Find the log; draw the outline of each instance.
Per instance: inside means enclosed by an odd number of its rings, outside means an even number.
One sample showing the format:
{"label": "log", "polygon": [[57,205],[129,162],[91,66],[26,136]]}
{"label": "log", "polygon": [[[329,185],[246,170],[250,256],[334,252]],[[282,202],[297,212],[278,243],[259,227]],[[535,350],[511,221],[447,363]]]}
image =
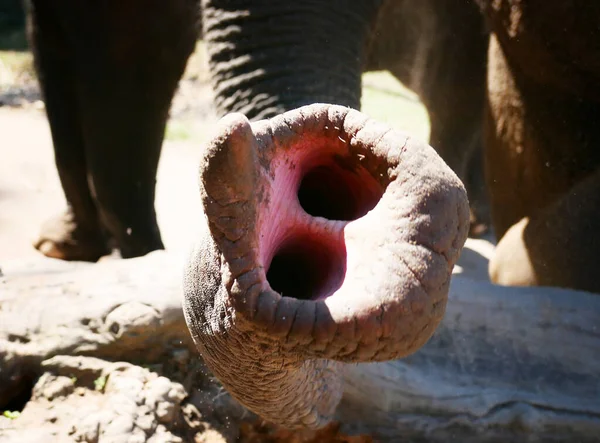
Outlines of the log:
{"label": "log", "polygon": [[42,361],[58,355],[80,355],[145,364],[151,364],[161,360],[167,354],[181,349],[196,353],[182,313],[181,302],[182,258],[159,251],[137,259],[127,260],[110,259],[97,264],[70,262],[44,258],[3,263],[0,278],[0,410],[29,383],[43,372]]}
{"label": "log", "polygon": [[161,357],[161,348],[173,344],[194,348],[181,311],[181,282],[183,274],[183,257],[161,251],[156,251],[143,257],[129,260],[109,259],[99,263],[69,262],[45,258],[30,261],[22,260],[3,264],[0,279],[0,343],[4,340],[4,349],[13,348],[37,361],[57,355],[92,355],[96,357],[116,359],[141,359],[145,362],[151,362]]}
{"label": "log", "polygon": [[600,297],[595,294],[552,288],[508,288],[455,276],[452,283],[445,318],[431,340],[415,354],[402,360],[347,368],[346,389],[338,414],[347,432],[363,432],[367,429],[380,438],[393,441],[399,435],[443,442],[526,441],[600,441]]}
{"label": "log", "polygon": [[[452,284],[445,318],[431,340],[418,352],[402,360],[376,364],[348,365],[345,376],[345,393],[337,413],[343,434],[370,434],[376,441],[458,441],[462,442],[599,441],[600,432],[600,297],[589,293],[549,288],[506,288],[473,279],[458,266]],[[145,257],[128,260],[111,260],[94,265],[65,263],[45,258],[33,264],[19,262],[3,264],[4,277],[0,277],[0,400],[8,382],[7,375],[22,372],[44,372],[42,361],[57,355],[85,355],[113,360],[144,362],[160,359],[161,350],[172,346],[192,348],[181,310],[182,257],[166,252],[156,252]],[[471,261],[477,254],[467,248],[463,256]]]}

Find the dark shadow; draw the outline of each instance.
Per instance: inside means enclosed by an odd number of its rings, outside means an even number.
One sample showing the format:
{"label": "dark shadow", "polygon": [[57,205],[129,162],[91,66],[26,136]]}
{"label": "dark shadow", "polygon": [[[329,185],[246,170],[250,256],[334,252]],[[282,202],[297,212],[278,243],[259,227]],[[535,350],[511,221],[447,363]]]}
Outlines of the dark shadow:
{"label": "dark shadow", "polygon": [[267,279],[273,290],[284,296],[305,300],[315,300],[328,296],[340,288],[345,278],[346,266],[346,252],[344,244],[331,239],[314,236],[305,233],[296,235],[278,250],[272,260],[267,273]]}
{"label": "dark shadow", "polygon": [[307,213],[313,216],[326,218],[332,220],[355,220],[363,216],[375,207],[384,192],[374,178],[362,167],[352,164],[352,159],[336,158],[331,161],[310,170],[302,179],[298,192],[298,197],[300,204]]}
{"label": "dark shadow", "polygon": [[457,263],[463,270],[460,275],[475,280],[489,281],[488,272],[488,268],[489,260],[484,256],[478,252],[466,246],[462,250],[461,255]]}
{"label": "dark shadow", "polygon": [[0,3],[0,50],[21,51],[25,51],[29,50],[26,35],[25,14],[21,0],[2,0]]}
{"label": "dark shadow", "polygon": [[31,398],[33,388],[37,379],[36,375],[32,373],[24,373],[22,374],[17,374],[9,379],[11,384],[9,387],[2,390],[3,395],[0,401],[0,410],[15,411],[21,412],[27,403]]}
{"label": "dark shadow", "polygon": [[574,289],[600,293],[600,283],[598,261],[598,253],[600,247],[600,169],[596,172],[572,188],[553,204],[531,217],[522,234],[522,241],[508,237],[510,247],[525,247],[534,273],[539,285]]}

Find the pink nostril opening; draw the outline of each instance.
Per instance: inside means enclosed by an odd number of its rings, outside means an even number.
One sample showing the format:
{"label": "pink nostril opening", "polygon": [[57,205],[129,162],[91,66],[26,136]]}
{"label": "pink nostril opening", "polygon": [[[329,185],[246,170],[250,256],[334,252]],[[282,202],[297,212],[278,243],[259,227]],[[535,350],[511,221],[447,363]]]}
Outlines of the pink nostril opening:
{"label": "pink nostril opening", "polygon": [[314,300],[327,297],[336,291],[343,284],[346,268],[346,253],[343,241],[335,241],[332,237],[311,233],[295,236],[281,246],[273,258],[267,272],[267,279],[272,289],[278,292],[283,296],[307,300]]}
{"label": "pink nostril opening", "polygon": [[329,163],[312,168],[304,176],[300,184],[298,192],[298,198],[301,206],[308,214],[332,220],[355,220],[365,215],[376,206],[383,194],[383,190],[381,186],[366,169],[359,165],[352,165],[342,158],[336,157]]}

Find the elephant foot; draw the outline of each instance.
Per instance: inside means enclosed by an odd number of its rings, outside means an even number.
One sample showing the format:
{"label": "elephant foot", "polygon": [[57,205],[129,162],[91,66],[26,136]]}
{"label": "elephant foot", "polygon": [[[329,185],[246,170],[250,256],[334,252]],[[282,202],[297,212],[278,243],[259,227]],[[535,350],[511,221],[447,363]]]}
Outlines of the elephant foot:
{"label": "elephant foot", "polygon": [[105,237],[102,232],[99,225],[89,227],[77,222],[71,210],[68,209],[62,214],[51,219],[44,223],[42,227],[40,236],[34,244],[34,247],[47,257],[71,261],[86,261],[95,262],[103,256],[111,252]]}
{"label": "elephant foot", "polygon": [[493,283],[504,286],[535,286],[539,285],[538,279],[523,239],[523,233],[529,222],[529,218],[524,218],[509,229],[498,244],[495,251],[494,255],[489,263],[489,271],[490,279]]}
{"label": "elephant foot", "polygon": [[115,249],[119,249],[121,257],[124,259],[128,259],[143,256],[153,251],[165,249],[157,225],[156,229],[141,235],[136,235],[133,231],[133,229],[125,230],[125,235],[119,234],[118,240],[115,238]]}
{"label": "elephant foot", "polygon": [[264,418],[287,427],[321,428],[332,419],[343,391],[342,364],[391,360],[413,353],[427,342],[444,315],[452,270],[468,234],[468,202],[463,184],[431,147],[343,106],[315,104],[251,124],[242,113],[224,117],[213,139],[203,151],[200,169],[200,195],[206,219],[201,239],[188,264],[184,285],[186,322],[208,366],[237,400]]}

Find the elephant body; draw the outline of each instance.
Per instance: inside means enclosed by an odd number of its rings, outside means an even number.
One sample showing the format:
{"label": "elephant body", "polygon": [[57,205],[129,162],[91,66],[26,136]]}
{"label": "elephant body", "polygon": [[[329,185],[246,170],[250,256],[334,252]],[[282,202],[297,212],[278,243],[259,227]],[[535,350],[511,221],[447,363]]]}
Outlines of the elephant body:
{"label": "elephant body", "polygon": [[[114,244],[124,257],[138,256],[163,247],[154,210],[155,177],[170,102],[198,36],[200,10],[219,114],[241,111],[252,120],[270,117],[306,104],[322,102],[360,108],[361,74],[364,70],[387,69],[419,93],[431,116],[431,142],[442,156],[467,184],[477,218],[486,224],[486,199],[481,172],[481,109],[483,105],[485,57],[488,38],[475,4],[467,1],[464,8],[454,8],[451,0],[421,2],[370,0],[321,2],[316,0],[289,1],[251,1],[187,0],[119,3],[113,0],[87,4],[65,0],[48,2],[29,0],[28,7],[30,38],[51,129],[57,167],[68,206],[67,211],[44,226],[36,247],[47,255],[63,259],[96,260]],[[474,174],[466,174],[469,160]]]}
{"label": "elephant body", "polygon": [[495,232],[500,242],[490,266],[492,279],[501,284],[558,286],[600,292],[600,279],[596,276],[595,257],[600,245],[596,231],[600,228],[600,128],[598,121],[600,115],[600,6],[589,2],[547,2],[539,0],[517,1],[482,1],[482,7],[492,33],[488,54],[487,95],[485,118],[485,143],[486,171]]}

